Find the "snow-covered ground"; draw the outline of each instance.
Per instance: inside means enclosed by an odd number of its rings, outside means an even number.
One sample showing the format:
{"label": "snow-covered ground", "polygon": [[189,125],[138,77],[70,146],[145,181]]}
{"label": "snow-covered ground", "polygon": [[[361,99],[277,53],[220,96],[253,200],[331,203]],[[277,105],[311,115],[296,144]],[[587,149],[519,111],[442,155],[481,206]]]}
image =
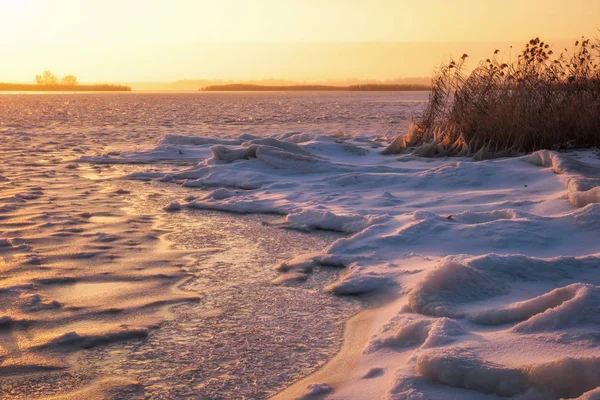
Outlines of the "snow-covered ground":
{"label": "snow-covered ground", "polygon": [[[129,94],[0,96],[1,163],[0,168],[0,393],[19,398],[74,392],[81,397],[186,396],[263,398],[289,383],[276,398],[381,399],[597,399],[600,395],[600,160],[597,151],[539,152],[516,158],[476,161],[466,158],[434,159],[380,154],[394,134],[406,130],[412,112],[422,106],[427,94]],[[370,306],[348,321],[342,350],[317,372],[298,381],[298,374],[312,370],[336,348],[336,328],[348,314],[348,296],[358,296]],[[336,241],[296,232],[339,231]],[[71,364],[80,348],[100,349],[78,356],[76,369]],[[164,314],[165,307],[176,304],[179,311]],[[187,243],[190,247],[168,248],[174,243]]]}
{"label": "snow-covered ground", "polygon": [[[147,150],[83,157],[81,161],[105,163],[145,163],[197,159],[197,165],[168,172],[141,171],[125,177],[134,180],[158,180],[185,187],[213,189],[204,196],[178,200],[182,207],[244,213],[269,213],[282,215],[273,225],[287,229],[340,231],[349,234],[318,253],[306,254],[273,266],[285,276],[310,275],[318,264],[343,268],[342,277],[325,289],[336,295],[384,294],[394,298],[373,315],[364,341],[342,351],[354,354],[353,366],[342,376],[322,374],[304,380],[280,394],[281,398],[302,396],[338,399],[479,399],[505,397],[524,399],[595,398],[600,381],[600,233],[600,156],[593,150],[562,153],[542,151],[520,157],[476,162],[465,158],[424,159],[408,155],[382,156],[383,144],[368,137],[292,132],[265,137],[246,135],[227,140],[169,135]],[[165,204],[167,210],[179,208]]]}

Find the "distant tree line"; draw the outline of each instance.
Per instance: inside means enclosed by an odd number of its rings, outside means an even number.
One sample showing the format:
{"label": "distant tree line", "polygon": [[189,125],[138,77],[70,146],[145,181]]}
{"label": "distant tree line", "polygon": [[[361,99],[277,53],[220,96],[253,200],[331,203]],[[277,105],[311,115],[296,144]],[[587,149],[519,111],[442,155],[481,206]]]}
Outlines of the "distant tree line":
{"label": "distant tree line", "polygon": [[66,75],[60,79],[55,75],[49,71],[45,71],[40,75],[35,75],[35,84],[3,83],[0,82],[0,91],[131,91],[131,87],[122,85],[103,84],[85,85],[79,84],[77,77],[73,75]]}
{"label": "distant tree line", "polygon": [[427,91],[431,89],[429,85],[409,84],[363,84],[344,86],[320,85],[267,85],[245,84],[225,84],[223,85],[209,85],[199,90],[204,91]]}
{"label": "distant tree line", "polygon": [[355,91],[427,91],[431,90],[431,86],[422,84],[358,84],[348,86],[348,90]]}
{"label": "distant tree line", "polygon": [[36,85],[51,86],[61,85],[70,86],[74,86],[78,85],[78,79],[73,75],[68,75],[59,80],[57,76],[50,72],[51,71],[46,70],[40,75],[36,75],[35,79]]}

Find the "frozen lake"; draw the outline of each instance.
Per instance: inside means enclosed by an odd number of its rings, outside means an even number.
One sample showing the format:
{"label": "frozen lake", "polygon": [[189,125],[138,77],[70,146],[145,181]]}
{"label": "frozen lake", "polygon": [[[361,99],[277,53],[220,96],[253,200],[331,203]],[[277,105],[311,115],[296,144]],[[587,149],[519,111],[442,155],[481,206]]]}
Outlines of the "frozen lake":
{"label": "frozen lake", "polygon": [[598,394],[600,363],[598,328],[600,311],[600,160],[597,148],[558,152],[544,150],[511,158],[478,161],[464,157],[422,158],[410,153],[382,155],[391,139],[408,129],[412,116],[425,106],[427,93],[165,93],[0,95],[0,174],[0,397],[31,398],[73,393],[82,398],[219,398],[436,399],[591,399]]}
{"label": "frozen lake", "polygon": [[342,235],[335,233],[303,233],[266,226],[262,223],[276,217],[243,216],[195,209],[168,215],[161,208],[172,199],[203,194],[203,189],[177,189],[158,182],[150,185],[111,179],[135,170],[128,165],[97,166],[73,162],[81,156],[125,148],[148,147],[169,133],[225,137],[248,133],[265,136],[294,130],[323,133],[343,132],[372,136],[389,135],[406,128],[410,115],[423,104],[426,93],[190,93],[0,94],[0,131],[2,142],[0,239],[8,241],[0,249],[2,272],[0,281],[2,356],[0,397],[22,398],[41,397],[91,388],[97,382],[116,376],[137,381],[141,386],[118,381],[112,395],[125,398],[142,393],[166,399],[194,395],[214,398],[265,397],[320,366],[340,348],[344,321],[361,307],[359,300],[340,301],[320,290],[336,279],[339,270],[326,268],[303,283],[271,284],[280,275],[271,267],[298,254],[322,249]]}
{"label": "frozen lake", "polygon": [[146,135],[154,135],[157,130],[180,134],[188,131],[197,135],[239,135],[245,133],[269,135],[296,130],[329,133],[340,130],[346,133],[357,133],[379,135],[391,131],[395,133],[406,129],[412,115],[422,107],[428,98],[428,92],[330,92],[208,93],[204,92],[186,93],[159,92],[155,93],[129,92],[125,93],[7,94],[0,95],[0,104],[2,108],[0,123],[6,128],[49,129],[58,125],[66,129],[109,127],[115,129],[150,128]]}

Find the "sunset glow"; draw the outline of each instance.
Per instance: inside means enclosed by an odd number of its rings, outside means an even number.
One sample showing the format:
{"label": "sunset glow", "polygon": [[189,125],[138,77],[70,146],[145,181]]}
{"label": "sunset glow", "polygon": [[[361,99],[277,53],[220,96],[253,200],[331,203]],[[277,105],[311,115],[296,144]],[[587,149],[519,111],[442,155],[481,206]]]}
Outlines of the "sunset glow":
{"label": "sunset glow", "polygon": [[241,399],[264,400],[519,400],[600,400],[600,0],[0,0],[0,399],[55,400]]}
{"label": "sunset glow", "polygon": [[[507,1],[499,3],[465,0],[449,2],[442,0],[413,1],[397,0],[332,0],[326,1],[226,0],[222,1],[190,0],[162,1],[158,0],[100,1],[66,0],[0,0],[0,38],[3,81],[28,81],[41,70],[50,69],[60,74],[74,73],[84,81],[165,81],[188,78],[259,79],[264,78],[322,80],[337,78],[386,79],[401,76],[425,76],[430,74],[434,63],[452,51],[490,52],[491,43],[520,43],[536,35],[562,44],[582,35],[596,35],[600,19],[600,0],[563,1]],[[388,46],[382,54],[376,46]],[[381,54],[376,60],[371,59],[374,52]],[[371,58],[368,63],[360,63],[363,58]]]}

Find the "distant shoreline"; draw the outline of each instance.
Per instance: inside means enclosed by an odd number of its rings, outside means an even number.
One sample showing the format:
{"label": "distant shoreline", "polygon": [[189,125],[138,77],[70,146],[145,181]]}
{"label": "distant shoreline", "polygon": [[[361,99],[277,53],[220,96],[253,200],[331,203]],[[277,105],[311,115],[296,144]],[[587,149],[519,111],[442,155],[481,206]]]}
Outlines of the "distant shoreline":
{"label": "distant shoreline", "polygon": [[97,91],[101,92],[116,91],[131,91],[131,87],[123,85],[100,84],[92,85],[49,85],[29,84],[7,83],[0,83],[0,91],[24,91],[47,92],[57,92],[76,91],[80,92],[87,91]]}
{"label": "distant shoreline", "polygon": [[247,84],[227,84],[223,85],[212,85],[201,88],[200,91],[428,91],[432,89],[429,85],[412,84],[366,84],[343,86],[319,85],[283,85],[279,86]]}

